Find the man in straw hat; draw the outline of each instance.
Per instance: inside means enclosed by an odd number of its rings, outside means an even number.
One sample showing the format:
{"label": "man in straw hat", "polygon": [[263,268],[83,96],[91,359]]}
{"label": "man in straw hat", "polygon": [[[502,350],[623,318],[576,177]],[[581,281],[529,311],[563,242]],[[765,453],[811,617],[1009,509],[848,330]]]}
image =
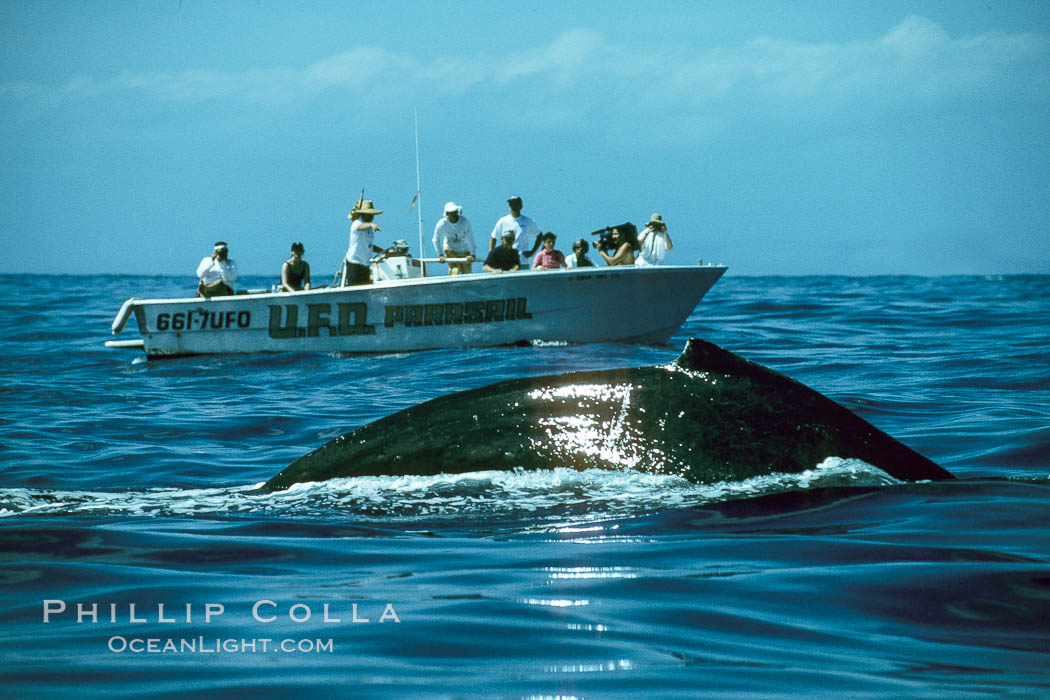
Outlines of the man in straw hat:
{"label": "man in straw hat", "polygon": [[436,224],[433,237],[433,244],[441,263],[446,257],[455,258],[467,258],[467,262],[457,263],[449,263],[449,275],[466,274],[471,272],[471,263],[475,260],[476,245],[470,221],[462,213],[462,207],[450,201],[444,206],[444,215]]}
{"label": "man in straw hat", "polygon": [[197,269],[197,275],[200,280],[197,291],[197,296],[208,298],[216,296],[234,295],[234,291],[231,285],[238,278],[237,266],[234,260],[228,258],[228,248],[225,241],[219,241],[214,244],[212,256],[203,258]]}
{"label": "man in straw hat", "polygon": [[639,249],[635,264],[641,266],[653,266],[662,264],[667,252],[673,249],[673,245],[667,232],[667,228],[660,214],[654,212],[647,223],[646,227],[638,237]]}
{"label": "man in straw hat", "polygon": [[375,216],[383,212],[375,208],[372,200],[361,200],[348,217],[352,222],[350,231],[348,252],[345,254],[342,286],[370,284],[371,280],[369,263],[373,252],[388,252],[374,244],[374,234],[382,228],[373,221]]}

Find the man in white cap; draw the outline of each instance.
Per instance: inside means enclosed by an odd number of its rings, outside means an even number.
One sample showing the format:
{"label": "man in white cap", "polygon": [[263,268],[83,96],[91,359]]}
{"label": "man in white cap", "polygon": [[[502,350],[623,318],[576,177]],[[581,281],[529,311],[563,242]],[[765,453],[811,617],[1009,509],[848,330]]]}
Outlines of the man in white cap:
{"label": "man in white cap", "polygon": [[197,296],[208,298],[216,296],[234,295],[234,291],[231,285],[238,278],[237,266],[234,260],[228,258],[228,248],[225,241],[219,241],[214,244],[212,256],[203,258],[197,269],[197,275],[200,280],[197,291]]}
{"label": "man in white cap", "polygon": [[433,244],[440,261],[444,262],[446,258],[467,258],[467,262],[457,263],[449,263],[449,275],[467,274],[472,271],[471,263],[475,260],[476,246],[471,224],[467,218],[462,215],[462,207],[451,201],[444,206],[444,215],[436,224],[433,236]]}
{"label": "man in white cap", "polygon": [[532,259],[541,245],[540,235],[541,231],[533,220],[521,213],[523,204],[520,196],[512,196],[507,200],[510,213],[499,219],[494,227],[490,237],[489,250],[493,250],[501,239],[504,232],[510,231],[515,234],[514,248],[518,251],[521,259],[521,266],[525,269],[530,269]]}

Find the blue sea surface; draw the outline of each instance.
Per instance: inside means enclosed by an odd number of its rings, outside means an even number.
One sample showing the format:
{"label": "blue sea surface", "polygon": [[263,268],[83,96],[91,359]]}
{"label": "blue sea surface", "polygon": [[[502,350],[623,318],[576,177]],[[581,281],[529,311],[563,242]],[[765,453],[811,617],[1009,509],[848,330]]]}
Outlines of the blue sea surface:
{"label": "blue sea surface", "polygon": [[[1050,697],[1050,276],[958,277],[734,277],[718,283],[667,345],[543,345],[379,355],[270,354],[145,361],[139,352],[104,348],[112,318],[125,298],[182,296],[193,279],[154,276],[2,277],[10,293],[0,299],[0,688],[7,697],[288,697],[309,694],[366,698]],[[570,371],[664,364],[676,357],[689,337],[701,337],[795,378],[841,403],[961,478],[938,483],[901,483],[865,463],[833,458],[804,472],[710,485],[628,472],[551,470],[339,479],[268,494],[256,488],[291,462],[342,433],[421,401],[502,379]]]}

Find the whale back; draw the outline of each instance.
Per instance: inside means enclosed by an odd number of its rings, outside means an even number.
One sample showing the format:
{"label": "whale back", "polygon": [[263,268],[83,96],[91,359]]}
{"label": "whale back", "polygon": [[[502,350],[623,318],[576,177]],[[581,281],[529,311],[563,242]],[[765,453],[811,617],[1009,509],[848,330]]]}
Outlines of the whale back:
{"label": "whale back", "polygon": [[792,379],[705,341],[692,338],[676,361],[664,366],[580,372],[509,380],[441,397],[409,408],[342,435],[296,461],[265,484],[270,488],[284,488],[296,482],[355,476],[456,473],[488,469],[571,467],[575,468],[634,469],[642,472],[676,475],[700,484],[736,480],[777,472],[797,472],[812,468],[827,457],[858,458],[904,480],[950,478],[951,474],[830,399]]}

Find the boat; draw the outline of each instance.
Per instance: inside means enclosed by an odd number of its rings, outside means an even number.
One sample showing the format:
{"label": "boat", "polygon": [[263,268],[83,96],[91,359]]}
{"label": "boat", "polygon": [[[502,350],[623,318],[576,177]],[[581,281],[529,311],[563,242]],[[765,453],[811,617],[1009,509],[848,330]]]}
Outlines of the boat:
{"label": "boat", "polygon": [[647,344],[668,341],[727,268],[721,265],[665,266],[619,266],[454,275],[429,273],[443,260],[413,258],[403,246],[393,255],[372,260],[372,285],[323,287],[304,291],[244,290],[232,296],[171,299],[127,299],[112,322],[112,333],[117,336],[134,317],[141,338],[106,341],[106,347],[142,349],[149,359],[210,354],[281,352],[375,353],[508,345],[538,341],[576,343],[614,342]]}

